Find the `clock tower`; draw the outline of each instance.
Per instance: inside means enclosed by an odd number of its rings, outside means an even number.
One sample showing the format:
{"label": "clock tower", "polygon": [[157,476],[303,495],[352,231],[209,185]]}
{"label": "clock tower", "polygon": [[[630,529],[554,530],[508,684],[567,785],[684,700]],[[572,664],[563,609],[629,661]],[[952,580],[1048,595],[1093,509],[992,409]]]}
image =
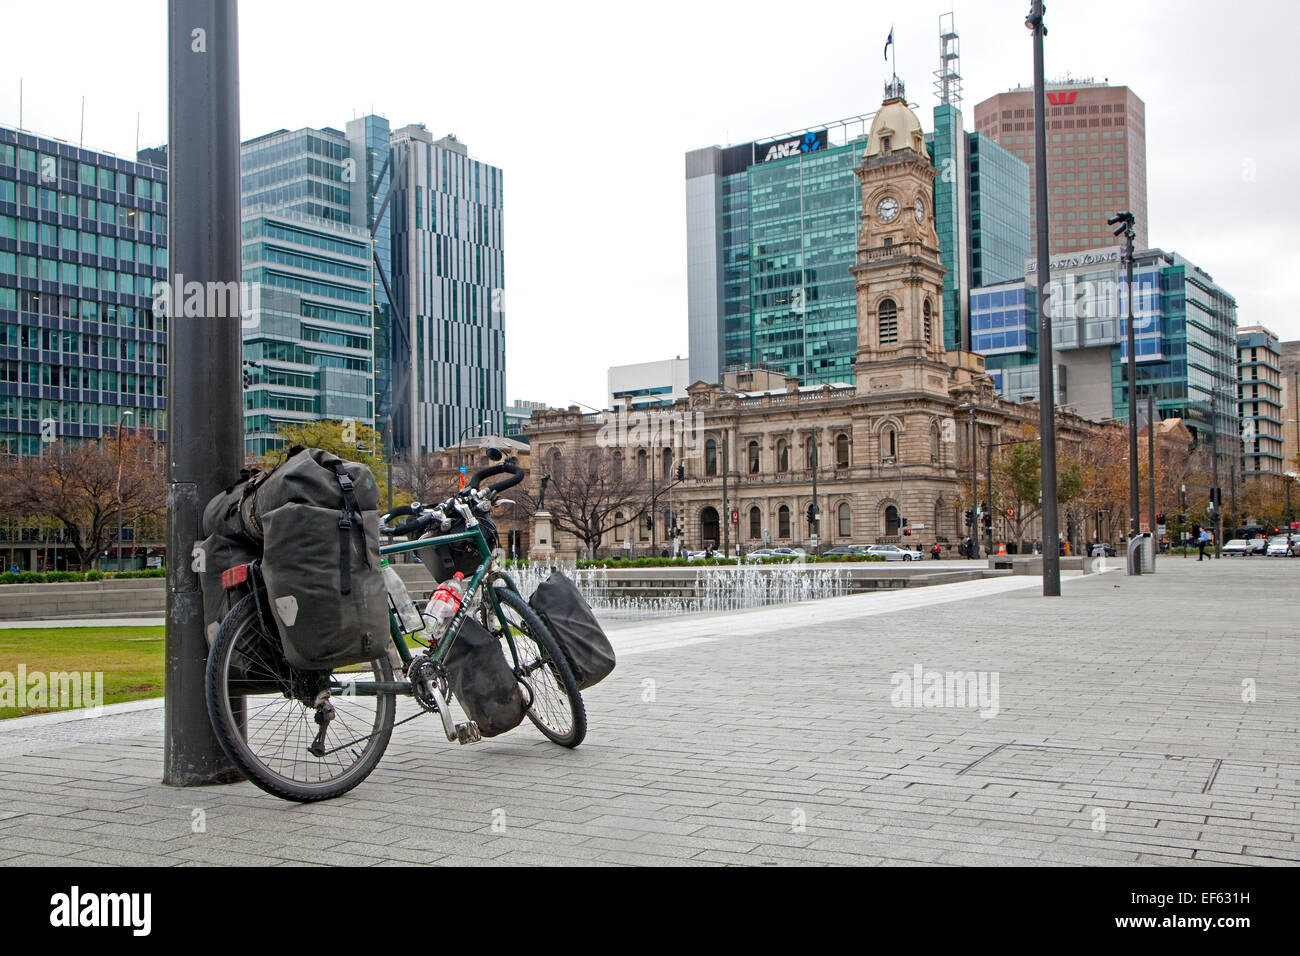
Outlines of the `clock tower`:
{"label": "clock tower", "polygon": [[855,369],[859,394],[903,391],[947,394],[947,373],[941,308],[943,273],[934,221],[933,180],[937,174],[926,149],[921,125],[903,97],[902,83],[886,84],[886,97],[873,121],[862,163],[855,170],[861,186],[862,220],[853,275],[857,294],[858,344]]}

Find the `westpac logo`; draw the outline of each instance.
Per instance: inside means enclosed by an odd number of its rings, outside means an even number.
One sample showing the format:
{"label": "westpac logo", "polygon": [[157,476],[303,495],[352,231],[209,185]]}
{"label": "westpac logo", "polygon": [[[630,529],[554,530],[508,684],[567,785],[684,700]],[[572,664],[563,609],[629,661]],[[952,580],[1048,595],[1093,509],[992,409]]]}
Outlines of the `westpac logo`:
{"label": "westpac logo", "polygon": [[824,144],[823,134],[810,132],[801,136],[770,145],[762,161],[763,162],[786,158],[803,153],[809,153],[819,150]]}
{"label": "westpac logo", "polygon": [[1053,105],[1069,105],[1074,103],[1077,96],[1077,91],[1066,91],[1064,92],[1051,92],[1047,93],[1048,100]]}

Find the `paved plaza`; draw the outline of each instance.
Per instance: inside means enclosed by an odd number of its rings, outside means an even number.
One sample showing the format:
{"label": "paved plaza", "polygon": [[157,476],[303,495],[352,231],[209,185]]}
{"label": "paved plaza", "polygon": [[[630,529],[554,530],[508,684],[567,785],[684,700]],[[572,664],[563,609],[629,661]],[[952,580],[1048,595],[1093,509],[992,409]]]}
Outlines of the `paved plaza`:
{"label": "paved plaza", "polygon": [[586,693],[591,728],[586,743],[573,752],[549,744],[529,726],[467,748],[445,742],[433,718],[398,727],[386,756],[369,780],[343,798],[309,807],[282,802],[248,784],[192,789],[163,787],[161,702],[137,702],[92,720],[61,714],[0,723],[0,864],[745,864],[995,864],[1282,865],[1300,863],[1300,734],[1300,647],[1296,610],[1300,561],[1261,558],[1208,561],[1162,557],[1156,576],[1066,575],[1061,599],[1044,600],[1036,577],[1008,577],[733,613],[621,624],[610,629],[620,660],[612,677]]}

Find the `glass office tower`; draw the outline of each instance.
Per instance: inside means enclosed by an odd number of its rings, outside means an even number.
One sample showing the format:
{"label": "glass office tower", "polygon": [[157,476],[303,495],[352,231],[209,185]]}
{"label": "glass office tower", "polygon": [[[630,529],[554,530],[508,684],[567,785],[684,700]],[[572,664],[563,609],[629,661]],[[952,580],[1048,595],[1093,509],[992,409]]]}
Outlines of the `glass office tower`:
{"label": "glass office tower", "polygon": [[39,455],[45,440],[92,440],[113,434],[119,423],[166,438],[166,319],[153,315],[154,285],[167,277],[167,173],[162,150],[145,150],[135,162],[22,131],[0,127],[0,450],[17,455]]}
{"label": "glass office tower", "polygon": [[391,137],[392,161],[391,212],[394,312],[405,324],[392,335],[393,377],[393,448],[399,452],[428,452],[455,445],[464,436],[487,430],[500,434],[505,430],[504,270],[503,239],[503,171],[469,156],[465,145],[450,135],[435,141],[424,125],[412,125],[396,130]]}
{"label": "glass office tower", "polygon": [[350,143],[341,131],[326,128],[278,131],[244,143],[241,152],[243,278],[247,290],[243,338],[250,385],[244,392],[246,447],[250,454],[261,455],[284,445],[279,433],[288,425],[324,419],[350,419],[369,424],[374,421],[374,278],[368,229],[352,225],[354,191],[362,192]]}

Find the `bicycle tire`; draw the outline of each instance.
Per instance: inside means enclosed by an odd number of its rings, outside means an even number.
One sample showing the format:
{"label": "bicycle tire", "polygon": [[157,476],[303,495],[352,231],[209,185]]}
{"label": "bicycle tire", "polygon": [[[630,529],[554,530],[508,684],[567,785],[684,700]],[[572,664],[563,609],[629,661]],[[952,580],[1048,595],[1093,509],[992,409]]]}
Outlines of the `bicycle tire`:
{"label": "bicycle tire", "polygon": [[[529,641],[521,641],[519,633],[515,635],[516,649],[522,659],[530,642],[540,650],[534,661],[520,661],[529,674],[522,677],[532,694],[532,702],[525,714],[543,735],[560,746],[575,748],[586,738],[587,722],[584,702],[568,662],[551,632],[522,596],[507,587],[494,586],[495,595],[502,605],[518,614],[524,627],[522,635]],[[502,651],[512,668],[516,666],[504,637],[504,627],[485,621],[485,625],[501,642]],[[568,728],[554,726],[559,720],[556,712],[560,706],[567,706],[569,721]],[[485,616],[495,616],[490,602],[484,600]],[[544,678],[530,680],[528,675],[541,673]],[[509,622],[518,630],[518,622]]]}
{"label": "bicycle tire", "polygon": [[[396,694],[352,695],[330,694],[340,734],[358,737],[325,753],[343,753],[354,760],[344,768],[340,758],[328,765],[309,754],[302,745],[314,735],[314,712],[295,695],[298,688],[328,683],[334,672],[295,672],[284,660],[275,628],[263,620],[257,595],[250,594],[236,604],[224,619],[209,651],[205,680],[205,693],[210,720],[221,749],[250,782],[274,796],[297,802],[312,802],[339,797],[365,780],[384,755],[395,722]],[[278,770],[250,744],[249,714],[256,714],[258,731],[263,724],[296,739],[299,753],[276,757],[282,768]],[[354,728],[339,712],[344,702],[374,700],[374,715],[367,734],[363,714]],[[285,763],[306,775],[312,767],[339,766],[341,772],[315,781],[296,779],[284,772]],[[392,681],[392,668],[386,657],[368,663],[375,680]],[[268,720],[263,713],[274,706],[280,709]],[[249,709],[250,700],[262,700],[255,712]],[[366,740],[359,753],[355,745],[358,739]],[[238,708],[231,702],[237,699],[243,702]],[[237,711],[245,718],[242,726]],[[327,744],[335,742],[327,735]]]}

